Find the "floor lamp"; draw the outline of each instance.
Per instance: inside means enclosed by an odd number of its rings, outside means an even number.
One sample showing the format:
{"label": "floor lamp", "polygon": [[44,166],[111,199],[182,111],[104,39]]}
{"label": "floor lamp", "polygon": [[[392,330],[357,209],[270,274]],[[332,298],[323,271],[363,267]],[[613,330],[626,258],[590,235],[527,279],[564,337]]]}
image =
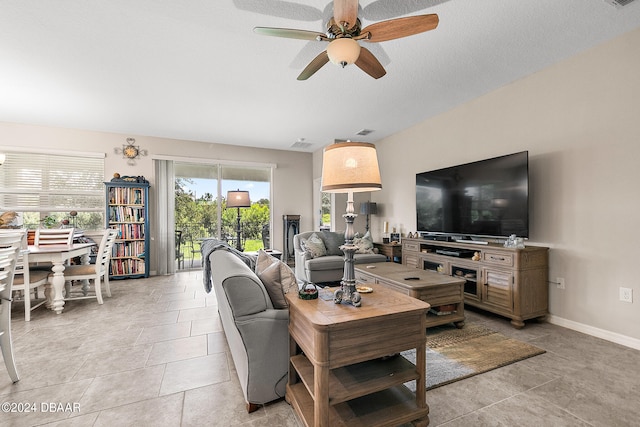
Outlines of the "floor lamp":
{"label": "floor lamp", "polygon": [[250,199],[248,191],[243,191],[239,190],[233,191],[227,191],[227,208],[237,208],[237,225],[236,229],[237,235],[236,249],[239,251],[243,251],[241,240],[241,221],[240,208],[247,208],[251,206]]}
{"label": "floor lamp", "polygon": [[349,302],[358,308],[361,304],[361,296],[356,290],[355,282],[354,255],[357,249],[353,242],[354,234],[353,223],[357,216],[354,212],[353,199],[353,192],[361,192],[376,191],[382,188],[376,150],[374,144],[348,141],[341,143],[337,143],[326,147],[323,154],[322,183],[322,191],[330,193],[348,193],[346,212],[343,216],[346,222],[345,243],[341,248],[345,254],[344,271],[340,289],[336,290],[334,297],[334,303]]}

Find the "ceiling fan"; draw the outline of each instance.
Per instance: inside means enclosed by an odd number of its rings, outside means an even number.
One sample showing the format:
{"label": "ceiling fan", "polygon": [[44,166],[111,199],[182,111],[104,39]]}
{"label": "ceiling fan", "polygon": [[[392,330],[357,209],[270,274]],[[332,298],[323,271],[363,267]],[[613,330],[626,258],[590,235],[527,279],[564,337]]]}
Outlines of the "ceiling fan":
{"label": "ceiling fan", "polygon": [[327,49],[315,57],[298,76],[297,80],[306,80],[314,74],[323,66],[330,61],[343,67],[353,63],[376,80],[385,75],[386,71],[375,56],[366,47],[361,47],[358,41],[372,42],[381,42],[401,38],[435,29],[439,22],[438,15],[432,14],[405,17],[374,23],[362,29],[358,16],[358,0],[333,0],[333,17],[328,20],[326,33],[294,29],[266,27],[255,27],[254,32],[261,35],[281,37],[312,41],[329,42]]}

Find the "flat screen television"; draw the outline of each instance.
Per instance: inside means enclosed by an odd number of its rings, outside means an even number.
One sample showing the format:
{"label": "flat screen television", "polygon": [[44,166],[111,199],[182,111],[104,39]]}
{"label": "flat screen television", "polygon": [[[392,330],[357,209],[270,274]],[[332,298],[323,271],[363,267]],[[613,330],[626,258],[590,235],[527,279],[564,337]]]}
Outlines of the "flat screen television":
{"label": "flat screen television", "polygon": [[416,192],[417,230],[422,233],[442,234],[465,237],[507,237],[514,234],[518,237],[529,238],[528,196],[529,192],[528,175],[528,151],[521,152],[416,174]]}

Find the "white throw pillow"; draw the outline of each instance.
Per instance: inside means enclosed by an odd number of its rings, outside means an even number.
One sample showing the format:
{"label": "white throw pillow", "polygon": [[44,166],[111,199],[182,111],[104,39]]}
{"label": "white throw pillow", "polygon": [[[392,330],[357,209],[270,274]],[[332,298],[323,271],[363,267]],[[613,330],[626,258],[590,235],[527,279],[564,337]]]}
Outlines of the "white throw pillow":
{"label": "white throw pillow", "polygon": [[374,247],[372,239],[369,230],[363,237],[358,237],[357,233],[355,238],[354,236],[353,244],[357,247],[356,253],[370,253],[368,254],[374,253]]}
{"label": "white throw pillow", "polygon": [[312,233],[308,239],[304,239],[300,242],[302,246],[305,251],[309,252],[312,258],[315,258],[327,255],[327,250],[325,245],[323,241],[316,233]]}
{"label": "white throw pillow", "polygon": [[258,252],[258,256],[256,261],[255,272],[262,282],[272,302],[274,308],[279,309],[287,308],[288,304],[284,295],[294,286],[297,291],[297,281],[293,272],[290,267],[261,249]]}

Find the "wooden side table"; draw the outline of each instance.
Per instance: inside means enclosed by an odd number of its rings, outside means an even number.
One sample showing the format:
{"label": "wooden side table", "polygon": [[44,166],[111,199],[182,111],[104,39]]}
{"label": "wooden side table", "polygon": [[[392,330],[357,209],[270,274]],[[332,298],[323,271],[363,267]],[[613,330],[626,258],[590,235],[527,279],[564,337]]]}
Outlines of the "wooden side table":
{"label": "wooden side table", "polygon": [[394,244],[395,243],[374,243],[374,247],[378,249],[379,253],[383,254],[392,261],[395,262],[401,263],[402,253],[402,244],[398,243]]}
{"label": "wooden side table", "polygon": [[[320,299],[302,300],[294,293],[285,294],[289,304],[290,364],[286,398],[306,426],[324,427],[335,426],[390,426],[412,422],[417,426],[427,427],[429,410],[426,399],[426,314],[430,306],[425,302],[371,283],[373,293],[363,294],[361,308]],[[400,355],[386,360],[381,358],[414,348],[416,349],[416,366]],[[402,384],[416,379],[416,394]]]}

